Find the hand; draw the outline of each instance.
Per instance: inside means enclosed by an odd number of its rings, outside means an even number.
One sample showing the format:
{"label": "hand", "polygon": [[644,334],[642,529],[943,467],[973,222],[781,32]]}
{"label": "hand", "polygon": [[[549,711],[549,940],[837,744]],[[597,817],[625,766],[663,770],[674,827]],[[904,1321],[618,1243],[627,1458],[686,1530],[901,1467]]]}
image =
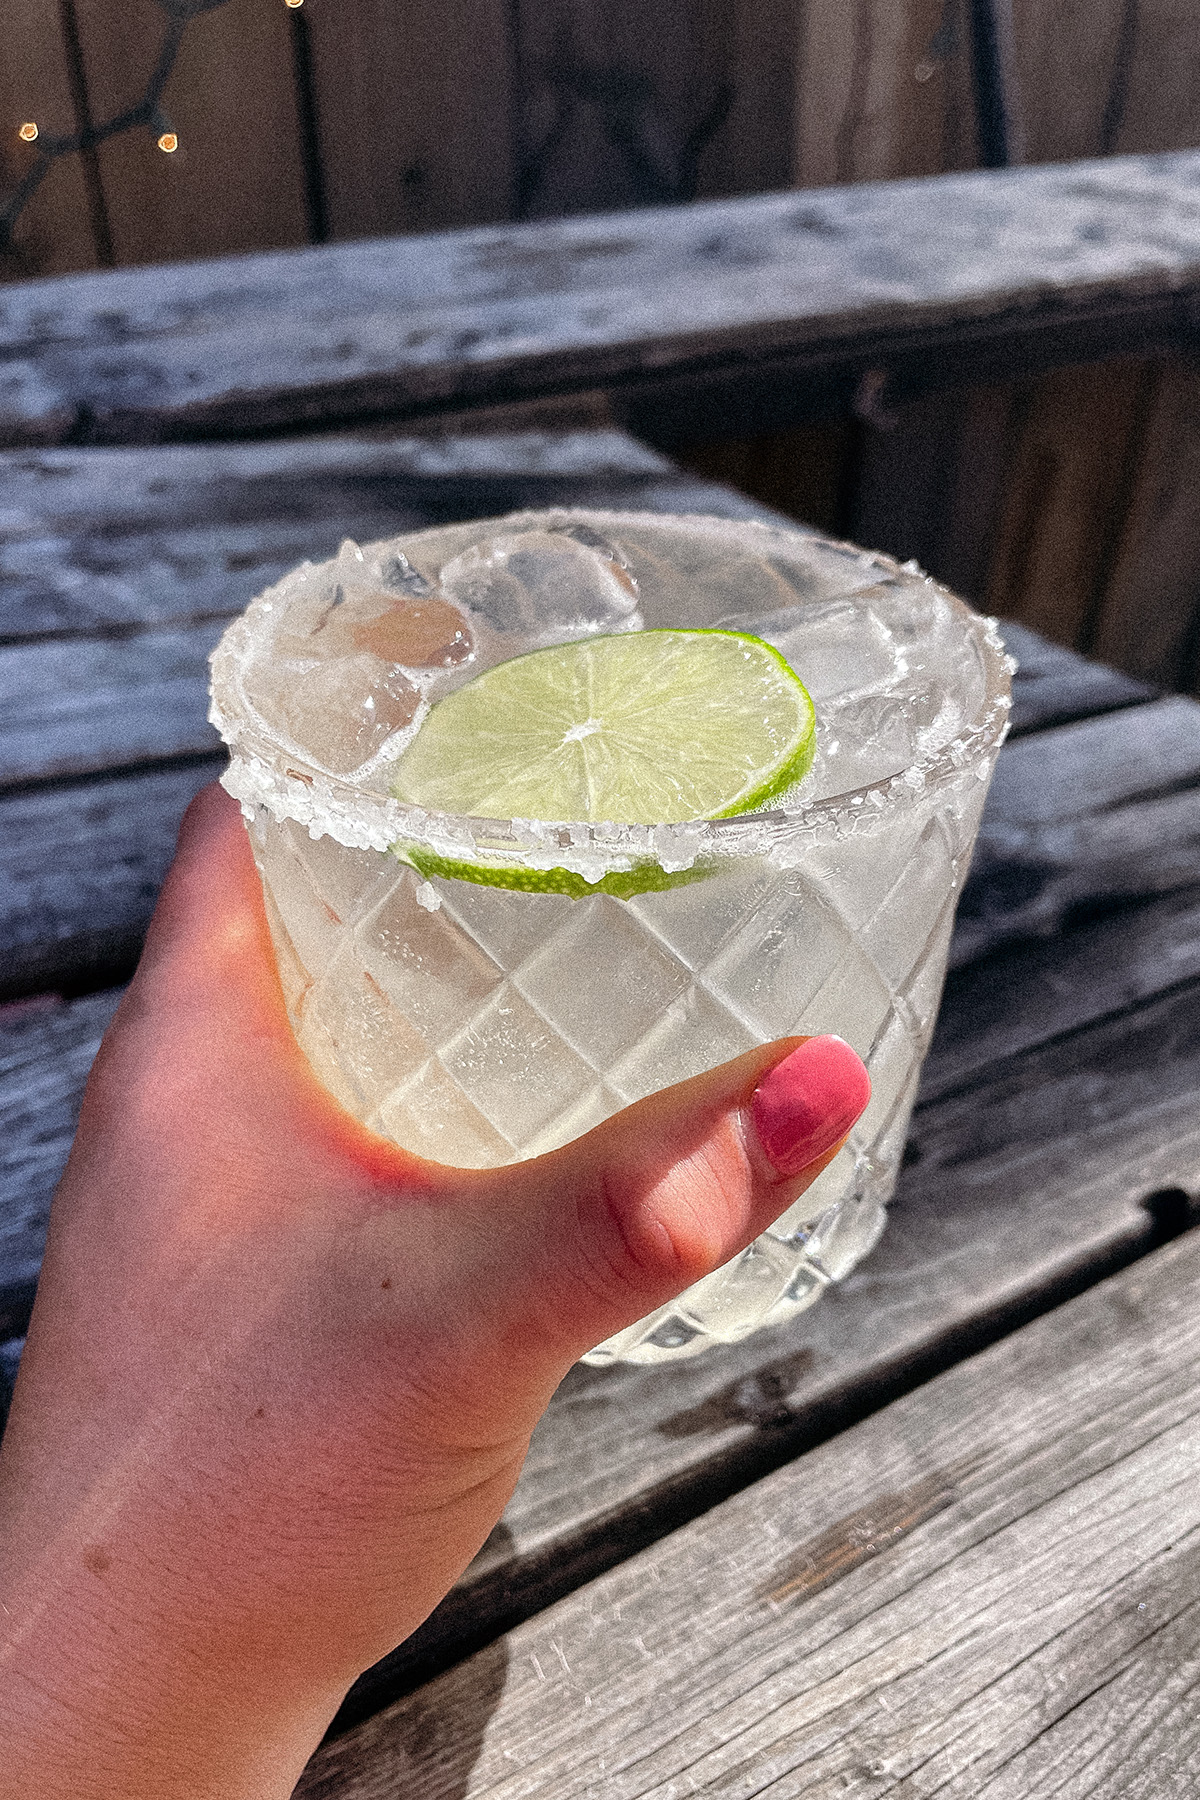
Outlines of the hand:
{"label": "hand", "polygon": [[79,1800],[287,1795],[353,1679],[419,1625],[480,1546],[512,1491],[533,1427],[561,1377],[581,1353],[729,1258],[790,1204],[835,1152],[868,1097],[863,1065],[835,1038],[771,1045],[627,1109],[577,1142],[528,1164],[468,1172],[419,1161],[362,1128],[320,1086],[295,1043],[281,1000],[256,873],[236,805],[212,788],[190,808],[142,959],[89,1079],[78,1135],[55,1203],[45,1265],[0,1465],[0,1795]]}

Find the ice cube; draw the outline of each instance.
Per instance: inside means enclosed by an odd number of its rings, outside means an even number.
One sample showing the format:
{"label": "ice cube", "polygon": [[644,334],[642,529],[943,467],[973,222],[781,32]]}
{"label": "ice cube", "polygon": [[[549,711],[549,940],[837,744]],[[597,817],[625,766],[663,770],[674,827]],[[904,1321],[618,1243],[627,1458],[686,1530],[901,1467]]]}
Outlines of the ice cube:
{"label": "ice cube", "polygon": [[471,658],[475,641],[463,612],[442,599],[398,597],[367,591],[347,597],[339,611],[338,625],[348,633],[357,649],[367,651],[387,661],[416,669],[451,668]]}
{"label": "ice cube", "polygon": [[906,658],[886,620],[868,602],[868,593],[802,608],[792,607],[767,616],[743,621],[740,627],[762,637],[779,650],[804,683],[815,703],[884,689],[905,675]]}
{"label": "ice cube", "polygon": [[442,594],[480,616],[495,632],[524,639],[527,646],[558,642],[582,635],[640,628],[637,586],[620,553],[590,527],[578,526],[563,530],[546,529],[493,536],[461,553],[441,569]]}
{"label": "ice cube", "polygon": [[816,799],[848,792],[889,778],[905,770],[917,757],[916,735],[922,721],[914,718],[909,698],[877,693],[837,701],[818,711],[817,757],[805,788],[805,799]]}
{"label": "ice cube", "polygon": [[464,612],[440,597],[395,592],[368,582],[350,584],[338,582],[307,604],[301,617],[294,608],[288,617],[288,629],[277,634],[275,655],[294,660],[347,658],[364,651],[391,663],[418,670],[450,669],[472,658],[475,640]]}
{"label": "ice cube", "polygon": [[397,550],[386,556],[380,566],[379,573],[382,584],[390,590],[419,597],[430,595],[434,590],[433,585],[409,560],[403,553]]}
{"label": "ice cube", "polygon": [[256,705],[271,726],[282,727],[298,748],[334,774],[348,774],[363,765],[397,732],[412,724],[422,700],[419,688],[400,671],[372,653],[360,652],[354,655],[313,662],[302,667],[286,663],[261,663],[256,683]]}

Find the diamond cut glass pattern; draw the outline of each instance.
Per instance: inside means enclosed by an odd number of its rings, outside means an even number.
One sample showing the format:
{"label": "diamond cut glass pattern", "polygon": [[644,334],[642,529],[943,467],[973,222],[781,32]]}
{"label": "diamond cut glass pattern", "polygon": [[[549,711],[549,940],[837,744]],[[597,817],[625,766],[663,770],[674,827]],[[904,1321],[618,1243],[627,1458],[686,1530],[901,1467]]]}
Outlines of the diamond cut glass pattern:
{"label": "diamond cut glass pattern", "polygon": [[[555,827],[551,839],[518,821],[471,836],[479,821],[404,820],[452,860],[503,852],[502,861],[580,869],[586,880],[651,859],[692,877],[658,891],[579,898],[421,875],[386,849],[402,833],[387,793],[386,756],[344,780],[335,764],[297,763],[295,740],[271,739],[268,702],[242,686],[292,618],[291,646],[330,615],[331,567],[299,572],[253,606],[214,656],[214,715],[235,752],[227,782],[248,815],[289,1012],[302,1049],[347,1109],[417,1155],[470,1168],[513,1162],[575,1139],[628,1103],[775,1037],[836,1031],[868,1061],[873,1088],[870,1106],[831,1165],[757,1242],[667,1306],[598,1347],[590,1360],[668,1361],[796,1316],[871,1249],[881,1230],[940,993],[954,910],[1004,723],[1008,671],[993,630],[924,578],[852,549],[770,528],[714,521],[561,512],[430,531],[361,551],[345,545],[336,562],[362,584],[400,555],[436,590],[439,569],[470,553],[471,582],[458,595],[483,662],[502,654],[487,606],[493,541],[509,600],[531,572],[532,539],[570,528],[582,607],[597,556],[597,603],[621,600],[619,627],[728,622],[777,642],[805,678],[805,645],[811,646],[819,748],[813,770],[782,811],[696,827],[613,828]],[[409,672],[426,702],[474,672],[466,666]],[[538,646],[506,634],[503,655]],[[614,628],[601,606],[594,628]]]}
{"label": "diamond cut glass pattern", "polygon": [[553,940],[520,966],[513,982],[563,1038],[601,1072],[625,1052],[632,1052],[689,987],[689,972],[632,917],[625,903],[608,895],[601,895],[571,903]]}

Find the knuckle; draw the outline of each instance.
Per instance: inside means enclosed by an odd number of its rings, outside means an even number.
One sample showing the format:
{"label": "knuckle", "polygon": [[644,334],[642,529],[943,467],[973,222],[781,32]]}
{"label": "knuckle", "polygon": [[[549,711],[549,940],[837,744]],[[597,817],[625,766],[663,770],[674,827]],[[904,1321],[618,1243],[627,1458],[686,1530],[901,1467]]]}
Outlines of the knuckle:
{"label": "knuckle", "polygon": [[749,1171],[745,1161],[726,1146],[708,1144],[645,1189],[610,1171],[601,1181],[597,1204],[590,1209],[595,1228],[586,1237],[591,1268],[607,1291],[656,1300],[677,1292],[714,1270],[738,1248],[739,1234],[749,1214]]}

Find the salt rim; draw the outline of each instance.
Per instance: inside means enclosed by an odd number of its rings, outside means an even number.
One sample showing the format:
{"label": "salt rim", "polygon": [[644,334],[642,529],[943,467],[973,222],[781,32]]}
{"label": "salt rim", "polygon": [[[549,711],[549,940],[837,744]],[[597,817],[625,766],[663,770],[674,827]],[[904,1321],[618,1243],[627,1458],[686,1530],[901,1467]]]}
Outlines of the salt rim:
{"label": "salt rim", "polygon": [[[651,826],[519,819],[499,820],[431,813],[328,773],[274,742],[246,694],[241,675],[254,649],[250,623],[260,602],[285,592],[302,572],[333,565],[304,564],[259,598],[229,626],[209,658],[212,672],[209,718],[232,752],[222,784],[248,814],[263,805],[278,822],[290,820],[349,847],[387,852],[398,843],[425,847],[445,859],[497,866],[515,859],[530,870],[566,869],[593,883],[651,859],[668,873],[683,872],[700,860],[769,854],[780,864],[792,864],[812,846],[875,830],[895,816],[896,809],[925,803],[974,763],[979,780],[987,780],[991,756],[1007,736],[1010,709],[1009,680],[1017,665],[1004,649],[996,620],[976,613],[912,562],[906,564],[848,543],[757,521],[729,521],[714,515],[672,515],[555,507],[474,522],[481,537],[554,519],[616,529],[718,529],[725,542],[762,553],[769,543],[795,552],[815,548],[852,555],[865,569],[878,570],[905,585],[923,584],[949,602],[980,649],[986,679],[980,714],[953,741],[891,778],[821,800],[728,818]],[[413,531],[363,547],[365,555],[386,553],[419,535]]]}

